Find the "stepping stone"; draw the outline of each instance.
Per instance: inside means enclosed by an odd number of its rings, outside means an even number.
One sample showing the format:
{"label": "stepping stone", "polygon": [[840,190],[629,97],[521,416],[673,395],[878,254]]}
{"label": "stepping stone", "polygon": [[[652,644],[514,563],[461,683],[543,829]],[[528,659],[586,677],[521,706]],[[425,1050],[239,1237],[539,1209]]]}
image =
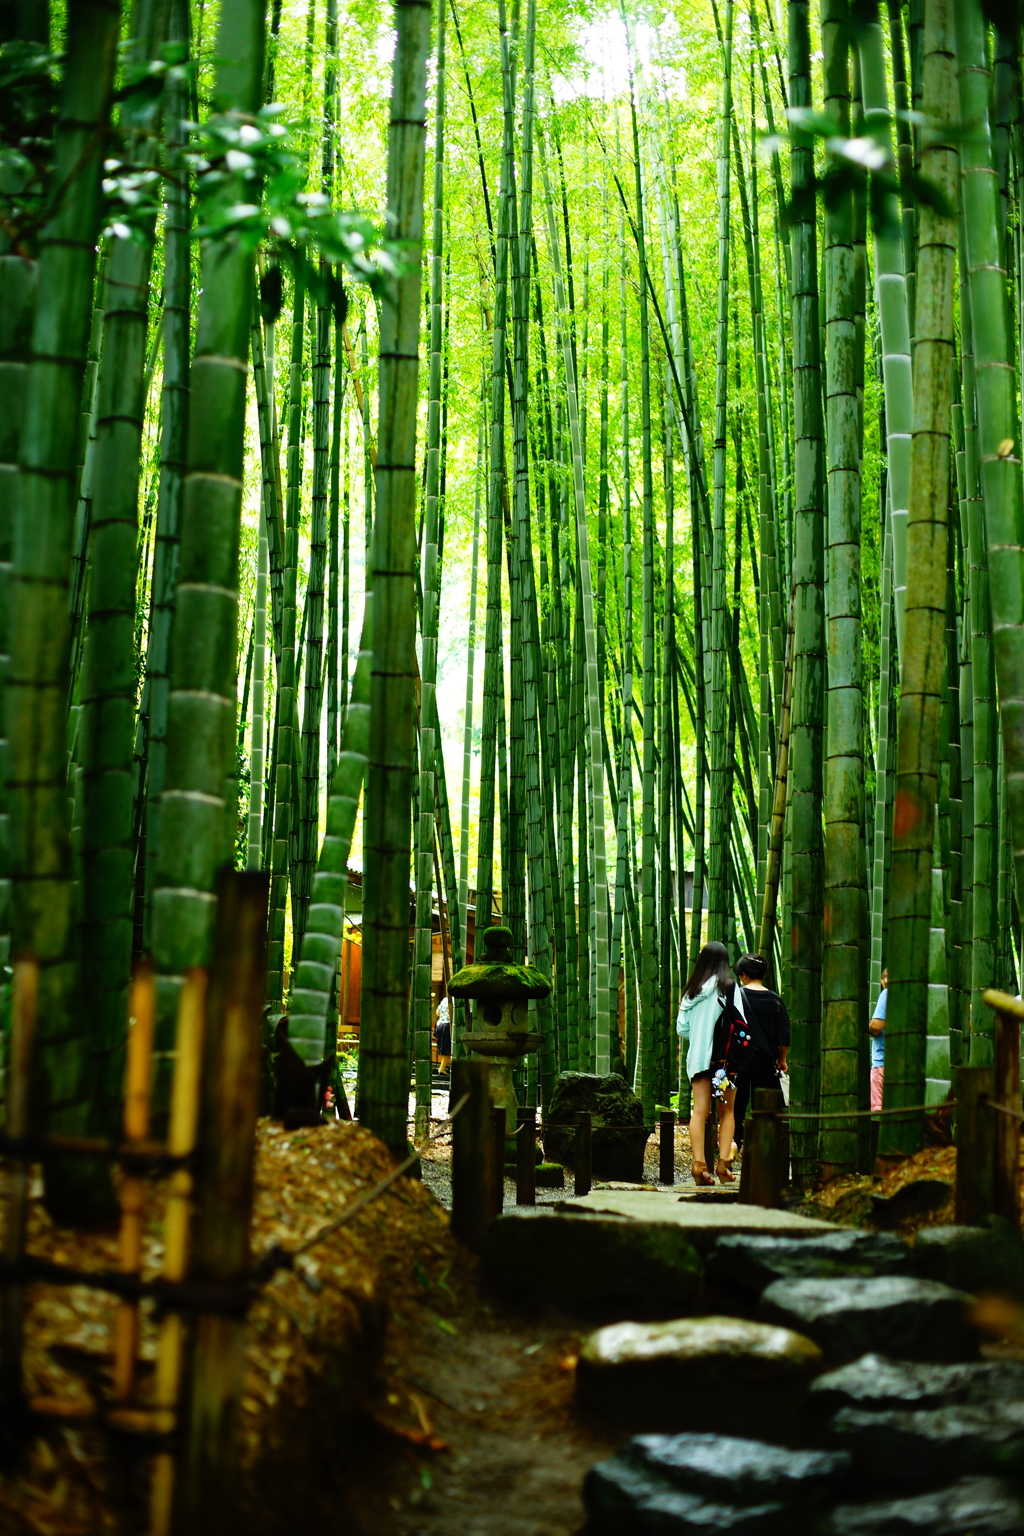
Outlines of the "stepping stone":
{"label": "stepping stone", "polygon": [[842,1408],[832,1421],[832,1433],[837,1443],[852,1453],[865,1480],[885,1484],[926,1485],[961,1473],[1013,1472],[1020,1467],[1024,1450],[1024,1401],[978,1405],[957,1404],[943,1408],[870,1412],[854,1408]]}
{"label": "stepping stone", "polygon": [[851,1229],[835,1229],[821,1234],[813,1233],[798,1238],[753,1233],[722,1236],[708,1260],[707,1273],[709,1279],[728,1288],[757,1296],[774,1280],[909,1273],[912,1265],[911,1251],[896,1237],[886,1234],[873,1234]]}
{"label": "stepping stone", "polygon": [[584,1482],[584,1500],[594,1531],[616,1536],[637,1533],[688,1533],[692,1532],[775,1533],[790,1529],[792,1519],[814,1508],[850,1471],[850,1461],[843,1453],[785,1450],[757,1441],[728,1436],[697,1434],[676,1436],[651,1435],[634,1437],[616,1456],[591,1469]]}
{"label": "stepping stone", "polygon": [[915,1272],[954,1287],[968,1289],[975,1293],[995,1292],[1024,1297],[1024,1241],[1019,1230],[1003,1219],[994,1216],[986,1227],[954,1225],[925,1229],[918,1234],[913,1252]]}
{"label": "stepping stone", "polygon": [[495,1220],[488,1229],[481,1258],[481,1281],[487,1288],[516,1303],[552,1304],[573,1314],[603,1318],[680,1316],[698,1298],[703,1262],[684,1229],[672,1225],[642,1224],[611,1218],[586,1220],[538,1207],[509,1212]]}
{"label": "stepping stone", "polygon": [[702,1254],[708,1254],[724,1236],[747,1232],[801,1239],[837,1231],[832,1223],[800,1216],[789,1211],[768,1209],[739,1203],[737,1191],[716,1186],[706,1192],[712,1199],[702,1198],[694,1185],[693,1191],[698,1198],[671,1190],[654,1192],[648,1191],[595,1190],[586,1196],[565,1198],[554,1207],[558,1211],[581,1216],[613,1216],[639,1223],[685,1227],[688,1238]]}
{"label": "stepping stone", "polygon": [[841,1278],[774,1281],[763,1293],[759,1309],[764,1320],[782,1324],[815,1340],[829,1359],[850,1360],[873,1350],[900,1358],[945,1362],[977,1358],[977,1337],[968,1320],[966,1310],[970,1297],[934,1281],[898,1276],[872,1278]]}
{"label": "stepping stone", "polygon": [[1024,1504],[1011,1485],[996,1478],[966,1477],[948,1487],[914,1497],[855,1506],[848,1505],[837,1508],[826,1528],[827,1536],[1019,1536],[1024,1527]]}
{"label": "stepping stone", "polygon": [[920,1409],[961,1404],[979,1405],[1024,1400],[1024,1364],[1009,1360],[980,1361],[946,1364],[897,1360],[872,1353],[816,1379],[811,1386],[812,1399],[827,1414],[845,1407],[868,1410]]}
{"label": "stepping stone", "polygon": [[[577,1390],[580,1406],[607,1421],[632,1428],[685,1429],[731,1428],[738,1433],[748,1428],[759,1430],[764,1419],[763,1403],[770,1399],[773,1437],[799,1438],[792,1433],[802,1421],[809,1382],[822,1365],[823,1355],[815,1343],[785,1328],[729,1317],[712,1316],[653,1323],[622,1322],[602,1328],[584,1340],[577,1364]],[[695,1401],[699,1406],[697,1422],[693,1420]]]}

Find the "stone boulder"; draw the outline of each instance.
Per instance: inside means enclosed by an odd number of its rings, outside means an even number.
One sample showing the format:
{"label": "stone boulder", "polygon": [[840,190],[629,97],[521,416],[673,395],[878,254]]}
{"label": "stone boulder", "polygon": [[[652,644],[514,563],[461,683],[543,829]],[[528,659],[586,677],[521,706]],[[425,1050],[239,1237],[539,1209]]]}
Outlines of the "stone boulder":
{"label": "stone boulder", "polygon": [[974,1293],[993,1292],[1024,1298],[1024,1240],[1019,1230],[1002,1218],[993,1217],[985,1227],[950,1225],[926,1229],[919,1232],[913,1252],[915,1269],[919,1274]]}
{"label": "stone boulder", "polygon": [[773,1281],[834,1277],[866,1277],[910,1272],[913,1257],[906,1245],[894,1236],[838,1227],[834,1231],[797,1238],[756,1234],[736,1234],[720,1238],[707,1263],[708,1280],[728,1291],[748,1297],[758,1297]]}
{"label": "stone boulder", "polygon": [[825,1529],[828,1536],[1019,1536],[1024,1527],[1024,1503],[1011,1485],[998,1479],[983,1477],[966,1477],[939,1490],[891,1501],[837,1507]]}
{"label": "stone boulder", "polygon": [[[604,1327],[583,1340],[577,1364],[577,1395],[582,1410],[626,1429],[692,1430],[729,1429],[736,1433],[765,1431],[772,1440],[794,1441],[802,1427],[809,1383],[822,1366],[822,1352],[813,1342],[787,1329],[737,1318],[712,1316],[680,1319],[657,1323],[624,1322]],[[763,1403],[771,1400],[772,1414],[763,1413]]]}
{"label": "stone boulder", "polygon": [[591,1522],[587,1530],[606,1536],[668,1536],[672,1533],[725,1532],[733,1536],[774,1536],[792,1530],[818,1507],[829,1491],[848,1477],[850,1464],[845,1454],[832,1452],[784,1450],[755,1440],[705,1434],[677,1436],[652,1435],[635,1437],[615,1456],[591,1469],[584,1482],[584,1501]]}
{"label": "stone boulder", "polygon": [[604,1319],[674,1317],[687,1310],[700,1294],[703,1262],[682,1228],[668,1224],[633,1222],[613,1217],[565,1215],[536,1207],[509,1212],[495,1220],[488,1229],[481,1258],[481,1283],[511,1303],[549,1304],[576,1315]]}
{"label": "stone boulder", "polygon": [[1024,1401],[909,1410],[866,1411],[849,1407],[841,1409],[832,1421],[832,1437],[839,1446],[850,1451],[866,1481],[890,1485],[926,1486],[963,1473],[1016,1473],[1024,1457]]}
{"label": "stone boulder", "polygon": [[944,1362],[977,1358],[978,1340],[966,1313],[971,1297],[937,1282],[898,1275],[878,1278],[842,1278],[775,1281],[762,1293],[760,1315],[767,1321],[779,1323],[813,1339],[830,1359],[846,1361],[872,1351],[903,1358]]}
{"label": "stone boulder", "polygon": [[562,1072],[558,1077],[554,1093],[544,1112],[542,1132],[545,1158],[571,1168],[574,1162],[575,1126],[579,1113],[590,1112],[592,1127],[592,1172],[595,1179],[636,1183],[644,1181],[644,1154],[650,1131],[644,1126],[642,1102],[618,1073],[605,1076],[575,1072]]}
{"label": "stone boulder", "polygon": [[865,1410],[921,1409],[959,1404],[979,1405],[1024,1400],[1024,1364],[1011,1360],[986,1360],[941,1364],[920,1361],[898,1360],[871,1353],[814,1380],[810,1394],[825,1415],[846,1407]]}

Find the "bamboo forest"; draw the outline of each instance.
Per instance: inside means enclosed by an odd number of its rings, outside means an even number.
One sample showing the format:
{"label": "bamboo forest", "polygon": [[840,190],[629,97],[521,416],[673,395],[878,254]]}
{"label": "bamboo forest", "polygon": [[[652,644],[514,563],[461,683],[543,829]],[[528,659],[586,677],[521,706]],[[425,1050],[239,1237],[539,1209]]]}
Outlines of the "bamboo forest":
{"label": "bamboo forest", "polygon": [[1016,0],[160,0],[0,0],[0,1186],[0,1530],[19,1532],[278,1532],[297,1517],[336,1531],[526,1536],[707,1530],[1005,1533],[1024,1529],[1024,1260],[1020,1193],[1024,858],[1024,57]]}

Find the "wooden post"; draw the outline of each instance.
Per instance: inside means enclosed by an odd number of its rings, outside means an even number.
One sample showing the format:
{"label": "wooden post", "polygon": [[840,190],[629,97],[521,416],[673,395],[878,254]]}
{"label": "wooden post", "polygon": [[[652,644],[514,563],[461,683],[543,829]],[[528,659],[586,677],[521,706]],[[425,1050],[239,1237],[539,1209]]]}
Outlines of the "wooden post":
{"label": "wooden post", "polygon": [[516,1167],[517,1186],[516,1197],[517,1205],[534,1205],[536,1201],[536,1109],[527,1107],[517,1109],[517,1144]]}
{"label": "wooden post", "polygon": [[[6,1131],[11,1137],[27,1137],[30,1131],[31,1075],[38,1006],[39,968],[35,959],[15,959],[7,1082]],[[0,1302],[0,1465],[10,1465],[16,1453],[19,1427],[24,1424],[23,1343],[25,1303],[24,1279],[0,1277],[3,1281]],[[24,1260],[27,1230],[30,1159],[25,1155],[12,1154],[8,1158],[5,1184],[6,1204],[2,1258],[4,1270],[15,1270]]]}
{"label": "wooden post", "polygon": [[507,1127],[507,1116],[505,1108],[491,1105],[492,1160],[491,1158],[493,1213],[495,1217],[501,1215],[504,1207],[504,1182],[505,1150]]}
{"label": "wooden post", "polygon": [[490,1129],[489,1068],[485,1061],[466,1058],[452,1061],[452,1098],[457,1105],[467,1095],[467,1101],[453,1122],[451,1228],[456,1239],[474,1252],[479,1252],[493,1212],[491,1168],[492,1156],[492,1141]]}
{"label": "wooden post", "polygon": [[752,1098],[751,1113],[744,1140],[740,1187],[740,1202],[775,1209],[780,1205],[786,1170],[786,1128],[781,1117],[785,1109],[785,1101],[781,1090],[755,1089]]}
{"label": "wooden post", "polygon": [[662,1110],[659,1115],[659,1182],[668,1185],[675,1184],[675,1132],[676,1116],[672,1110]]}
{"label": "wooden post", "polygon": [[592,1125],[590,1112],[582,1112],[578,1115],[574,1147],[574,1192],[577,1197],[586,1195],[591,1191],[592,1177]]}
{"label": "wooden post", "polygon": [[995,1137],[993,1210],[1016,1227],[1020,1225],[1019,1202],[1019,1159],[1021,1143],[1022,1122],[1018,1117],[1021,1112],[1021,1076],[1020,1063],[1021,1019],[1024,1015],[1024,1003],[1001,992],[985,991],[983,1000],[995,1009],[995,1048],[996,1102],[1009,1112],[1005,1114],[989,1111],[995,1122]]}
{"label": "wooden post", "polygon": [[994,1211],[996,1146],[998,1133],[997,1120],[1002,1119],[989,1108],[987,1101],[996,1101],[996,1069],[992,1067],[959,1067],[957,1077],[957,1147],[955,1217],[957,1224],[976,1225],[983,1223]]}
{"label": "wooden post", "polygon": [[[130,990],[130,1031],[128,1037],[124,1107],[124,1137],[127,1145],[146,1141],[149,1129],[154,1027],[155,986],[152,965],[142,964],[136,970]],[[134,1399],[139,1335],[139,1308],[137,1300],[125,1299],[118,1303],[113,1326],[113,1395],[116,1401],[127,1405]],[[141,1266],[145,1191],[145,1181],[140,1173],[130,1169],[122,1175],[120,1193],[122,1212],[120,1235],[119,1268],[123,1274],[138,1275]]]}
{"label": "wooden post", "polygon": [[260,1081],[260,1044],[265,982],[269,877],[266,873],[224,871],[218,879],[216,918],[204,1040],[196,1186],[195,1234],[189,1274],[192,1279],[224,1288],[224,1309],[196,1315],[191,1329],[187,1418],[183,1428],[182,1470],[175,1490],[173,1528],[177,1536],[215,1536],[232,1527],[237,1513],[238,1424],[244,1371],[245,1317],[242,1291],[250,1263],[255,1135]]}

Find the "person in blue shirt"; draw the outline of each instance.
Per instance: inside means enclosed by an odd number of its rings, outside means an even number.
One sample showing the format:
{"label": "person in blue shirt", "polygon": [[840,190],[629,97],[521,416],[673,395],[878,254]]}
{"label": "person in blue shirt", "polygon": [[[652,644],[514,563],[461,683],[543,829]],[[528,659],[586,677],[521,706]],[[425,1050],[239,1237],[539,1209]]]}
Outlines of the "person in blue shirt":
{"label": "person in blue shirt", "polygon": [[870,1050],[870,1107],[873,1112],[882,1110],[883,1094],[885,1041],[884,1037],[887,1003],[888,972],[886,967],[881,974],[881,990],[868,1026],[871,1037]]}

